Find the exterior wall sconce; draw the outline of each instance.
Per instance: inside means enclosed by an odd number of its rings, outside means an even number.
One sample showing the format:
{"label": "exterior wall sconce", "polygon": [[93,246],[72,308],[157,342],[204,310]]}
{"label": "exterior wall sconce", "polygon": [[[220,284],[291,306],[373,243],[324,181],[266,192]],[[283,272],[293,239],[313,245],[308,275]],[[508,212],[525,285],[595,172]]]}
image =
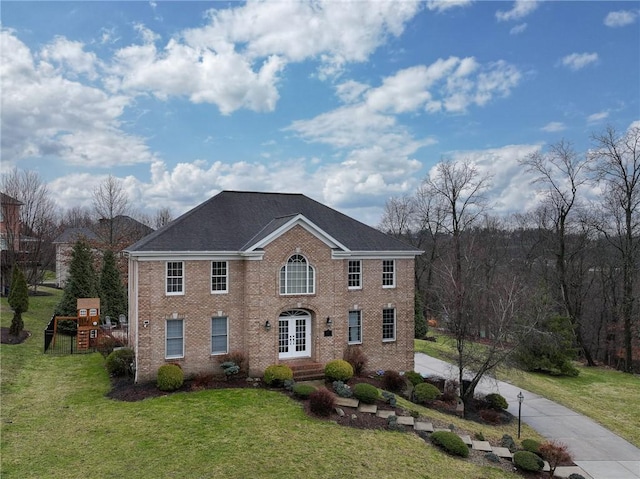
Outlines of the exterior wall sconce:
{"label": "exterior wall sconce", "polygon": [[269,320],[267,320],[264,325],[265,332],[266,331],[270,331],[271,329],[271,324]]}
{"label": "exterior wall sconce", "polygon": [[331,327],[332,323],[332,321],[330,317],[327,317],[326,319],[326,323],[327,327]]}

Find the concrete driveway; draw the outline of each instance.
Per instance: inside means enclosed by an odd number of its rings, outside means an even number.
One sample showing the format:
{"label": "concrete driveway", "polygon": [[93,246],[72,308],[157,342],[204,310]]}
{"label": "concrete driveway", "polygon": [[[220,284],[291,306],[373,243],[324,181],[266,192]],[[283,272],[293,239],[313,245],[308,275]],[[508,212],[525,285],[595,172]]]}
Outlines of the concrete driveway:
{"label": "concrete driveway", "polygon": [[[476,390],[480,393],[498,392],[509,402],[508,412],[518,417],[518,401],[517,396],[521,391],[525,398],[522,404],[521,419],[547,439],[554,439],[567,444],[572,454],[574,462],[593,479],[640,479],[640,449],[584,416],[552,401],[507,383],[490,378],[483,378]],[[425,375],[435,375],[447,378],[458,378],[458,370],[456,366],[421,353],[415,353],[415,370]]]}

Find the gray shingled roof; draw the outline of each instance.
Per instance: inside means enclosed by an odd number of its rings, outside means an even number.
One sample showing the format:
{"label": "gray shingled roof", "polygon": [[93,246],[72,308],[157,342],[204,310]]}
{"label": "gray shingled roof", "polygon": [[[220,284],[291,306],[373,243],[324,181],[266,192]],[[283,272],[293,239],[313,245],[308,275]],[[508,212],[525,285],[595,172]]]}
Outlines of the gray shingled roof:
{"label": "gray shingled roof", "polygon": [[87,240],[97,240],[97,236],[91,229],[84,227],[72,227],[64,230],[53,242],[55,244],[74,243],[83,238]]}
{"label": "gray shingled roof", "polygon": [[142,239],[128,248],[128,252],[192,252],[215,251],[237,252],[245,250],[274,231],[298,214],[302,215],[351,251],[394,252],[404,252],[417,251],[413,247],[307,197],[301,194],[224,191],[199,205],[167,225]]}

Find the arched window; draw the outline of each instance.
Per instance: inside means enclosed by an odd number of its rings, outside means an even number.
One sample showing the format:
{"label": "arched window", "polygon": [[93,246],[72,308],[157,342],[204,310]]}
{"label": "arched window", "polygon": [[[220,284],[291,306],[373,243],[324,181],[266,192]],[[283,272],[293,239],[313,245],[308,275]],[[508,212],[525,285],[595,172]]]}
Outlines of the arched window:
{"label": "arched window", "polygon": [[285,265],[280,269],[280,294],[314,294],[315,290],[315,281],[314,268],[309,265],[305,257],[296,253],[290,257]]}

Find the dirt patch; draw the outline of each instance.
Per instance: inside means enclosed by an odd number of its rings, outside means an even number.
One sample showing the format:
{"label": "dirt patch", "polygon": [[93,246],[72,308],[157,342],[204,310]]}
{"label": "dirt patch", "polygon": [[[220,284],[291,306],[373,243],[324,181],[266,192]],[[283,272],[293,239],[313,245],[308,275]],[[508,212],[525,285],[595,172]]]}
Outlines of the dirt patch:
{"label": "dirt patch", "polygon": [[20,344],[24,342],[27,338],[31,336],[31,332],[24,330],[17,336],[10,334],[10,327],[1,327],[1,344]]}

